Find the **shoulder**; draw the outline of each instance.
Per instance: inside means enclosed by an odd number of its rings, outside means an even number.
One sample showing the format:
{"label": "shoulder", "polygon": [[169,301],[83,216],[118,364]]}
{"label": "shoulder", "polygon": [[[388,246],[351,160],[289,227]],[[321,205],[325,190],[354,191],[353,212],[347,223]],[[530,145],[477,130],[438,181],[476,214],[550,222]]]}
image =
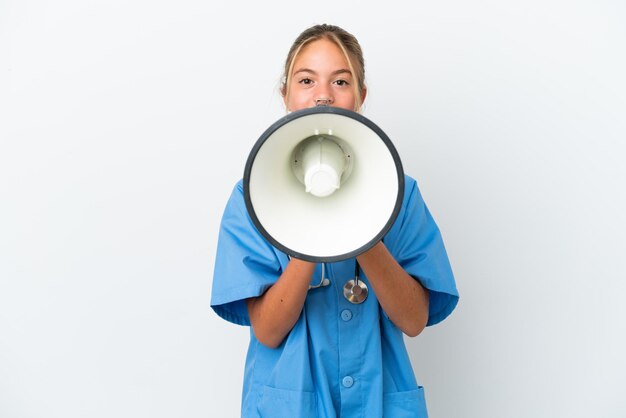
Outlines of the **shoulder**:
{"label": "shoulder", "polygon": [[405,207],[411,204],[416,202],[420,203],[423,202],[422,196],[417,182],[414,178],[406,174],[404,176],[404,187],[403,206]]}
{"label": "shoulder", "polygon": [[243,185],[243,179],[239,179],[235,184],[232,189],[226,205],[225,213],[227,214],[234,211],[240,212],[245,211],[245,207]]}
{"label": "shoulder", "polygon": [[231,197],[236,195],[237,196],[241,196],[243,199],[243,189],[244,191],[243,179],[239,179],[235,184],[232,191],[231,196]]}
{"label": "shoulder", "polygon": [[405,185],[413,185],[417,183],[415,179],[409,175],[404,173]]}
{"label": "shoulder", "polygon": [[405,193],[411,191],[415,189],[417,189],[417,181],[412,177],[406,174],[404,176],[404,185]]}

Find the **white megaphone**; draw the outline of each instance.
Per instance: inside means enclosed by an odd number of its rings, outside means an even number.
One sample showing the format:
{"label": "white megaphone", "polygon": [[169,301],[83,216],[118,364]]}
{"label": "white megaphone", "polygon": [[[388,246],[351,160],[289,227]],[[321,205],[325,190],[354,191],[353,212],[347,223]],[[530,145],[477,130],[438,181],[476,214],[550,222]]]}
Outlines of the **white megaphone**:
{"label": "white megaphone", "polygon": [[244,173],[244,197],[247,210],[256,228],[272,245],[291,256],[313,262],[332,262],[354,257],[369,249],[382,239],[392,226],[401,208],[404,190],[404,174],[399,156],[391,141],[382,130],[371,121],[356,112],[334,107],[320,106],[290,113],[273,124],[259,138],[248,157]]}

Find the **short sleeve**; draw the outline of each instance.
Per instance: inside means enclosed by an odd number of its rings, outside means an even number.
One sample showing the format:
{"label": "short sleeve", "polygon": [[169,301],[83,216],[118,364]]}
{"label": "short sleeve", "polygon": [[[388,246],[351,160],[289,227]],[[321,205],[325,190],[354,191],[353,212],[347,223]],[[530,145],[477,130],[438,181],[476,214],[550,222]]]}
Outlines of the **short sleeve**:
{"label": "short sleeve", "polygon": [[396,221],[384,240],[386,246],[399,263],[408,273],[419,281],[429,292],[429,313],[428,326],[436,324],[445,319],[454,309],[458,302],[459,296],[450,264],[440,231],[422,198],[415,180],[407,176],[405,180],[405,192],[402,208]]}
{"label": "short sleeve", "polygon": [[241,325],[250,325],[245,299],[262,295],[280,276],[282,269],[278,254],[275,250],[262,236],[257,230],[249,216],[244,203],[242,181],[238,181],[228,201],[221,221],[215,261],[211,295],[211,307],[219,316],[228,321]]}

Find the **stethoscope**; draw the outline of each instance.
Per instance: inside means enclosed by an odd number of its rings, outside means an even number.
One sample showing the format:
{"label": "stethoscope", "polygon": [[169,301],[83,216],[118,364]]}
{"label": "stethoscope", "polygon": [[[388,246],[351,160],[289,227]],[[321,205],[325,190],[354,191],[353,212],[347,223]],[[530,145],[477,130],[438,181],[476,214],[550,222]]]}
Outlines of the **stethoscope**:
{"label": "stethoscope", "polygon": [[[365,301],[368,295],[368,287],[364,282],[360,280],[360,265],[355,260],[355,266],[354,279],[351,279],[346,282],[343,287],[343,295],[350,303],[359,304]],[[330,280],[326,278],[325,269],[325,263],[321,263],[321,279],[319,283],[315,285],[309,285],[309,290],[316,289],[330,285]]]}

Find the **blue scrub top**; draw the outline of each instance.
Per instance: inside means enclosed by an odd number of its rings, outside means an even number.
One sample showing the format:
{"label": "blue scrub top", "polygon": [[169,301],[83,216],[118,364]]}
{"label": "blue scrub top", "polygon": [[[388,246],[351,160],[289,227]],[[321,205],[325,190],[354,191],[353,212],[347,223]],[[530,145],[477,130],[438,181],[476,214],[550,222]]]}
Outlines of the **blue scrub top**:
{"label": "blue scrub top", "polygon": [[[326,273],[331,285],[309,290],[301,316],[281,345],[274,349],[266,347],[256,339],[251,329],[243,383],[242,417],[415,417],[427,417],[423,388],[417,384],[403,338],[403,332],[391,322],[380,306],[366,275],[360,277],[369,287],[369,297],[360,305],[351,304],[343,296],[343,284],[354,277],[355,258],[326,265]],[[235,187],[224,212],[219,237],[210,305],[220,317],[239,325],[251,325],[244,299],[262,295],[279,277],[289,261],[288,256],[268,243],[256,229],[247,212],[244,202],[242,180]],[[428,325],[434,325],[447,317],[458,303],[458,293],[440,232],[425,204],[414,179],[405,175],[405,192],[401,210],[393,226],[383,239],[386,247],[403,268],[429,291],[430,300]],[[318,284],[321,278],[321,268],[319,264],[311,281],[312,286]]]}

